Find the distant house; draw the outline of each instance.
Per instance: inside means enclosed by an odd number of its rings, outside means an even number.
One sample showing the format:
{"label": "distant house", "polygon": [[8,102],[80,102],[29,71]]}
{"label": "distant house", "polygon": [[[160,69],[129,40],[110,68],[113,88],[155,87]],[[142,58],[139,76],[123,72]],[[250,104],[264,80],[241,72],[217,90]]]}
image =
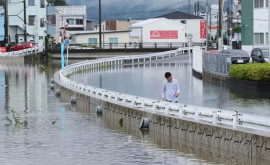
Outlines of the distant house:
{"label": "distant house", "polygon": [[27,41],[38,43],[39,46],[43,46],[45,45],[46,21],[46,0],[38,0],[40,1],[32,0],[27,0],[26,3],[27,8],[26,9],[26,25],[24,25],[24,5],[21,1],[13,0],[9,0],[8,9],[8,14],[9,36],[8,38],[10,43],[15,44],[22,42],[24,42],[24,30],[26,30],[27,34]]}
{"label": "distant house", "polygon": [[48,34],[52,35],[56,40],[56,43],[60,42],[62,37],[61,36],[64,28],[65,26],[67,31],[81,31],[92,30],[93,28],[93,23],[92,21],[87,19],[87,13],[86,6],[48,6],[47,9],[47,24]]}
{"label": "distant house", "polygon": [[178,11],[177,11],[170,13],[166,14],[156,17],[157,18],[164,18],[176,21],[179,23],[185,24],[186,26],[186,33],[188,34],[192,34],[193,38],[193,42],[200,43],[204,42],[205,40],[205,38],[202,38],[201,35],[201,21],[204,21],[204,18],[202,17],[196,16],[191,14],[185,13]]}

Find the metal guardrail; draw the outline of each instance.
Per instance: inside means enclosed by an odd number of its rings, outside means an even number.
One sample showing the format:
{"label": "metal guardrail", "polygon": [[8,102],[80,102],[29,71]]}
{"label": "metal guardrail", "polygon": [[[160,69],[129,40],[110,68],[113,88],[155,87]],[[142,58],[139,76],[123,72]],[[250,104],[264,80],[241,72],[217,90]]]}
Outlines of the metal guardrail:
{"label": "metal guardrail", "polygon": [[38,53],[44,52],[44,48],[46,47],[42,46],[41,47],[37,47],[33,48],[25,49],[17,51],[8,52],[4,53],[0,53],[0,58],[3,57],[12,57],[25,56],[33,54]]}
{"label": "metal guardrail", "polygon": [[[102,45],[102,49],[176,49],[180,47],[185,47],[186,45],[186,43],[180,42],[174,42],[170,43],[166,42],[160,42],[156,43],[152,42],[147,42],[141,43],[131,42],[129,43],[119,43],[115,44],[111,43],[103,43]],[[69,45],[69,49],[74,50],[80,50],[95,49],[99,49],[99,47],[100,47],[98,43],[96,44],[83,43],[81,44],[71,44]],[[48,48],[50,50],[59,50],[61,49],[61,45],[59,44],[52,44],[54,45],[49,45]],[[202,46],[206,45],[203,43],[193,43],[193,45]]]}
{"label": "metal guardrail", "polygon": [[143,61],[164,58],[168,58],[181,55],[186,48],[179,48],[179,49],[171,51],[143,55],[118,57],[99,59],[91,61],[86,61],[73,64],[66,67],[62,70],[60,70],[60,81],[68,87],[85,94],[95,98],[114,103],[124,106],[138,109],[154,113],[157,113],[192,120],[199,122],[203,122],[214,125],[222,125],[230,127],[237,129],[238,127],[247,128],[255,130],[269,131],[270,124],[270,120],[266,117],[258,116],[247,114],[241,114],[236,110],[231,111],[211,108],[190,105],[186,105],[178,103],[171,103],[163,101],[141,97],[130,95],[90,86],[76,82],[71,80],[66,77],[67,75],[76,73],[78,71],[92,69],[104,68],[105,66],[118,67],[128,61],[133,64],[137,61],[141,61],[142,58]]}

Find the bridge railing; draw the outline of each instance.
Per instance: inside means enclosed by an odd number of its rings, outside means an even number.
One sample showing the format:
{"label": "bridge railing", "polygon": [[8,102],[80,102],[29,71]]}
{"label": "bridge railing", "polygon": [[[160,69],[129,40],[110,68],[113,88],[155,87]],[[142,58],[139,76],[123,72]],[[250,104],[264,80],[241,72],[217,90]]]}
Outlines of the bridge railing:
{"label": "bridge railing", "polygon": [[43,46],[39,46],[41,47],[37,47],[25,49],[17,51],[8,52],[4,53],[0,53],[0,58],[3,57],[12,57],[25,56],[38,53],[44,52],[44,48],[46,47]]}
{"label": "bridge railing", "polygon": [[60,81],[68,87],[85,94],[95,98],[125,106],[134,108],[149,112],[166,115],[169,115],[173,117],[180,118],[193,121],[201,122],[212,125],[220,125],[230,127],[235,129],[239,128],[265,131],[269,130],[270,125],[270,121],[267,117],[251,115],[238,112],[238,110],[224,110],[191,105],[187,105],[179,103],[171,103],[159,100],[141,97],[117,92],[99,88],[87,85],[68,79],[69,75],[75,74],[85,70],[90,70],[103,69],[107,67],[119,67],[124,64],[133,64],[143,59],[143,61],[149,61],[157,59],[168,58],[181,55],[181,53],[188,49],[180,48],[176,50],[158,53],[154,53],[145,55],[129,56],[125,56],[109,58],[99,59],[91,61],[86,61],[73,64],[66,67],[60,71]]}
{"label": "bridge railing", "polygon": [[[131,42],[127,43],[104,43],[100,46],[102,46],[102,49],[143,49],[141,48],[150,49],[176,49],[180,47],[185,47],[186,45],[186,43],[182,42],[170,42],[172,43],[164,42],[158,42],[160,43],[150,42],[138,43],[134,42]],[[100,47],[99,43],[93,44],[86,43],[83,43],[79,44],[71,44],[69,45],[69,49],[73,50],[79,50],[96,49],[100,49]],[[52,44],[54,45],[49,45],[48,48],[50,50],[61,50],[61,45],[59,44]],[[202,46],[204,46],[204,43],[193,43],[193,45]]]}

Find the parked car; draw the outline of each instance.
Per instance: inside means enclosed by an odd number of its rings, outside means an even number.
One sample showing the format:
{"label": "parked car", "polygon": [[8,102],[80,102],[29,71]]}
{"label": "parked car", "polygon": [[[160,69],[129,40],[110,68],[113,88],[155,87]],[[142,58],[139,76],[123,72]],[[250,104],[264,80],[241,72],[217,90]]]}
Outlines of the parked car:
{"label": "parked car", "polygon": [[231,59],[231,63],[234,64],[244,64],[249,62],[250,61],[250,57],[246,51],[240,50],[233,49],[229,50],[224,50],[219,53],[219,54],[224,55],[226,55],[230,57]]}
{"label": "parked car", "polygon": [[32,43],[30,42],[22,42],[17,45],[12,46],[10,49],[10,51],[16,51],[25,49],[32,48],[34,47]]}
{"label": "parked car", "polygon": [[252,62],[262,63],[267,62],[269,62],[269,49],[267,48],[254,48],[251,53]]}

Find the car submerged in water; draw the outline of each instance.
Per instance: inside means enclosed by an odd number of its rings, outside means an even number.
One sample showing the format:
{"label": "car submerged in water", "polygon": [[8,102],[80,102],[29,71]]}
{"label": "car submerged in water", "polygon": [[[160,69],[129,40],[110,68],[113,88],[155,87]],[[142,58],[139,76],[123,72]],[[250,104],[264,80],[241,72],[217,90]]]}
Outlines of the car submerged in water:
{"label": "car submerged in water", "polygon": [[262,63],[269,62],[270,62],[269,59],[269,49],[267,48],[254,48],[251,53],[252,62]]}
{"label": "car submerged in water", "polygon": [[246,51],[234,49],[229,49],[231,50],[224,50],[218,53],[221,55],[225,55],[231,58],[231,63],[234,64],[244,64],[249,62],[250,61],[250,57]]}

